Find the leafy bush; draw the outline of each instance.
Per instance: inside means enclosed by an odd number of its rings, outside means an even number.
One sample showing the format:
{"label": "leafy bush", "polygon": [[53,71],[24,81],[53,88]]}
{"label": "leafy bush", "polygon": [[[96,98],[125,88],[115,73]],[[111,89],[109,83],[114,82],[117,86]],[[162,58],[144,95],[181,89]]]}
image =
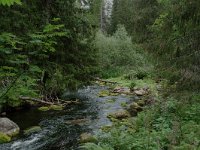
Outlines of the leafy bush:
{"label": "leafy bush", "polygon": [[131,91],[132,90],[133,90],[136,85],[136,83],[132,81],[129,87]]}
{"label": "leafy bush", "polygon": [[136,73],[136,78],[141,79],[145,79],[143,78],[147,77],[148,73],[145,71],[140,71]]}
{"label": "leafy bush", "polygon": [[124,26],[119,25],[121,26],[118,26],[118,30],[116,32],[113,36],[106,36],[102,33],[99,31],[96,36],[95,43],[96,47],[98,50],[98,60],[100,66],[102,70],[107,70],[111,69],[116,68],[123,71],[123,72],[128,69],[133,68],[135,69],[139,67],[144,66],[144,59],[140,53],[141,49],[136,45],[132,43],[131,38],[128,36]]}

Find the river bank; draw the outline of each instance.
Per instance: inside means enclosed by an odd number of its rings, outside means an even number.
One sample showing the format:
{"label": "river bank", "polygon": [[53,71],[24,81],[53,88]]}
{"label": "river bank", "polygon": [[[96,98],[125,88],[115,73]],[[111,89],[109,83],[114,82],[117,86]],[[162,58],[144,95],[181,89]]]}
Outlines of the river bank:
{"label": "river bank", "polygon": [[[95,136],[103,126],[110,126],[112,123],[107,116],[112,113],[124,108],[123,104],[132,102],[137,98],[133,95],[128,95],[120,94],[101,96],[102,91],[109,91],[110,87],[106,85],[99,85],[89,86],[79,90],[73,93],[65,93],[63,97],[75,99],[80,99],[81,103],[80,105],[71,105],[66,107],[62,110],[58,111],[51,110],[47,111],[39,111],[37,107],[34,107],[29,110],[18,111],[14,113],[7,114],[7,118],[8,117],[19,125],[21,129],[20,135],[14,139],[11,143],[0,145],[5,149],[48,149],[62,148],[65,149],[77,149],[81,134],[86,133],[90,133]],[[26,129],[33,126],[40,126],[42,130],[27,136],[23,133]]]}

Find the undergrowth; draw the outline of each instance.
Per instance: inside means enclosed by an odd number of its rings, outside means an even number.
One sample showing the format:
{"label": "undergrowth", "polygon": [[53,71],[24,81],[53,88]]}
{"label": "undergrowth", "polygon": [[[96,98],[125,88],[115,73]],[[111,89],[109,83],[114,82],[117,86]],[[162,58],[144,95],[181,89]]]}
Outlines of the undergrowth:
{"label": "undergrowth", "polygon": [[168,150],[166,149],[175,150],[198,150],[200,147],[200,109],[200,93],[181,93],[182,96],[175,94],[171,94],[171,96],[167,97],[158,98],[154,105],[147,107],[143,112],[139,113],[137,117],[126,120],[121,121],[113,124],[113,127],[109,131],[100,133],[99,138],[98,144],[88,143],[83,146],[84,149],[91,150],[153,150],[157,149]]}

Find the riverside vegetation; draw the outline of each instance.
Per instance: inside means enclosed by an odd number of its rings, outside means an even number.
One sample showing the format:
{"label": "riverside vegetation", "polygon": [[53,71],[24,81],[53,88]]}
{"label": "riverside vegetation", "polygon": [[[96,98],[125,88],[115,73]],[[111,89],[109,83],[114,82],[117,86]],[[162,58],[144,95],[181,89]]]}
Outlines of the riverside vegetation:
{"label": "riverside vegetation", "polygon": [[[103,126],[96,137],[86,133],[81,135],[82,139],[88,143],[83,144],[80,148],[91,150],[153,150],[157,149],[182,150],[198,150],[200,146],[200,96],[199,92],[200,84],[200,57],[199,42],[200,2],[196,0],[139,0],[113,0],[112,14],[103,31],[98,31],[100,27],[98,21],[102,7],[102,1],[89,0],[89,9],[83,7],[76,0],[49,2],[51,1],[30,2],[6,0],[0,0],[1,7],[0,42],[1,86],[0,105],[2,110],[12,107],[17,108],[27,102],[19,98],[26,97],[36,98],[48,102],[56,102],[61,99],[64,91],[69,88],[76,89],[83,85],[87,85],[95,78],[100,86],[108,86],[109,90],[101,91],[97,96],[104,97],[111,95],[135,95],[138,99],[129,104],[122,101],[121,105],[124,109],[108,115],[108,117],[112,122],[112,126]],[[10,137],[0,133],[0,142],[11,141]],[[47,112],[52,106],[38,108]],[[115,99],[108,99],[106,103],[114,103]],[[91,140],[86,139],[84,135],[88,136]],[[12,5],[11,8],[4,5]],[[63,109],[62,105],[59,110]]]}

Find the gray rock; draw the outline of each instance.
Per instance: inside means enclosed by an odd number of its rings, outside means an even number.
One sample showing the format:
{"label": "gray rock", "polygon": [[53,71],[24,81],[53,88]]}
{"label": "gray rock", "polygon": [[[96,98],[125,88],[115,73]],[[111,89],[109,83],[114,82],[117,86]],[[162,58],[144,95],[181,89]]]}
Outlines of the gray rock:
{"label": "gray rock", "polygon": [[138,96],[142,96],[148,93],[148,92],[143,89],[138,89],[140,90],[135,90],[134,93]]}
{"label": "gray rock", "polygon": [[9,119],[7,118],[0,118],[0,132],[7,135],[12,137],[13,136],[17,135],[19,133],[20,129],[18,125]]}

